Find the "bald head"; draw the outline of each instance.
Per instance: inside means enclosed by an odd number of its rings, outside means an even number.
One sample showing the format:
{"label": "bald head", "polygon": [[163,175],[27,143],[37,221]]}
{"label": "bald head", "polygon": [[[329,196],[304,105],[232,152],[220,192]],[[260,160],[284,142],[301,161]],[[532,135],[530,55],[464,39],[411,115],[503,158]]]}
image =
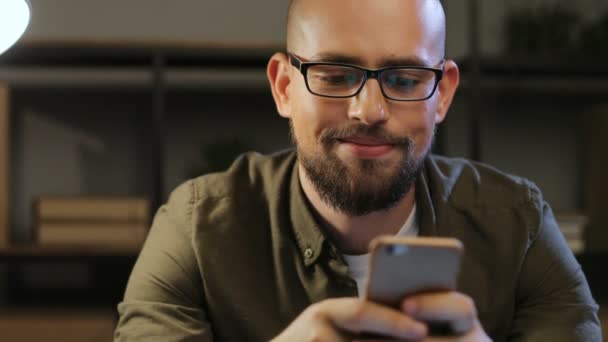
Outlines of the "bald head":
{"label": "bald head", "polygon": [[287,14],[286,29],[287,34],[286,35],[286,42],[287,50],[290,51],[291,46],[294,44],[293,41],[295,39],[297,26],[298,26],[298,21],[297,12],[298,12],[301,0],[290,0]]}
{"label": "bald head", "polygon": [[[288,51],[295,51],[305,35],[305,25],[311,22],[311,17],[322,12],[329,13],[322,7],[326,6],[342,7],[345,11],[338,14],[343,14],[349,10],[366,14],[364,7],[373,6],[380,9],[374,15],[393,17],[398,14],[403,22],[414,20],[420,21],[425,27],[428,41],[435,45],[437,53],[443,58],[445,50],[445,14],[440,0],[384,0],[380,1],[374,0],[290,0],[287,18],[287,30],[286,45]],[[333,39],[329,31],[325,39]]]}

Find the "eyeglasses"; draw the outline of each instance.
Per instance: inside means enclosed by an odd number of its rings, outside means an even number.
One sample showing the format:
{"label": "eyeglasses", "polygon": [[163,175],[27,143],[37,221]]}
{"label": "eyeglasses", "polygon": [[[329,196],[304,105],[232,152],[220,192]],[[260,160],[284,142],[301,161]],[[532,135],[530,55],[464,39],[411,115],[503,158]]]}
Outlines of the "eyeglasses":
{"label": "eyeglasses", "polygon": [[307,62],[288,52],[291,64],[299,70],[304,77],[307,88],[311,93],[320,96],[334,98],[346,98],[356,96],[361,90],[368,79],[373,78],[378,81],[383,95],[387,98],[397,101],[420,101],[428,99],[433,95],[443,75],[443,68],[435,68],[415,66],[400,66],[375,69],[369,69],[354,65],[337,63],[319,62]]}

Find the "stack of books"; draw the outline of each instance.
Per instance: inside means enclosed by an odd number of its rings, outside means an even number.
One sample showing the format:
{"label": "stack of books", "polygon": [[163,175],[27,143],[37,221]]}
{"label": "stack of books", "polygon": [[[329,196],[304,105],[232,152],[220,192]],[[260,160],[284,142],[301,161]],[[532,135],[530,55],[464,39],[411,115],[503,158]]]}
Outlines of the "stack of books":
{"label": "stack of books", "polygon": [[38,198],[35,205],[35,223],[37,242],[42,245],[63,245],[98,246],[120,248],[140,248],[145,239],[149,224],[149,202],[146,198],[132,197],[102,197],[80,196],[51,196]]}

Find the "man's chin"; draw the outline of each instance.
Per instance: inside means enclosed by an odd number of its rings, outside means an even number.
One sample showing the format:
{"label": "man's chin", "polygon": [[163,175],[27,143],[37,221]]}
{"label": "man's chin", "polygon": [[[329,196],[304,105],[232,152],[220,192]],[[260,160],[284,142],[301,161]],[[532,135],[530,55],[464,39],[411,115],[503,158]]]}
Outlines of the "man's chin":
{"label": "man's chin", "polygon": [[373,193],[375,188],[381,191],[381,186],[391,180],[395,179],[396,175],[399,171],[392,168],[383,167],[376,161],[365,160],[360,163],[364,164],[357,167],[348,167],[345,172],[344,176],[351,181],[354,190],[361,189],[368,189]]}
{"label": "man's chin", "polygon": [[392,178],[398,173],[404,162],[402,158],[397,158],[393,159],[389,158],[378,158],[374,159],[345,157],[347,158],[338,157],[344,170],[348,175],[349,179],[353,180],[353,183],[368,183],[373,180]]}

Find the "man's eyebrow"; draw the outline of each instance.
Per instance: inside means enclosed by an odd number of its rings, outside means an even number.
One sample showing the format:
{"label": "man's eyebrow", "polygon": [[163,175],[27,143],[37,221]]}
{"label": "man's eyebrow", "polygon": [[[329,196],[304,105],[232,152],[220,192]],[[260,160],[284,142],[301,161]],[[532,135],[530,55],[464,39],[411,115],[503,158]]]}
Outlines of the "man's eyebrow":
{"label": "man's eyebrow", "polygon": [[[410,66],[431,67],[434,65],[416,56],[408,56],[406,57],[398,57],[381,59],[378,64],[379,68],[383,67]],[[363,59],[356,57],[347,55],[331,53],[320,53],[313,56],[309,61],[312,62],[323,62],[334,63],[349,64],[363,66],[364,64]]]}
{"label": "man's eyebrow", "polygon": [[355,57],[341,54],[329,53],[320,53],[311,57],[310,62],[316,62],[339,63],[346,64],[361,65],[362,63],[362,59]]}
{"label": "man's eyebrow", "polygon": [[419,57],[415,56],[407,56],[409,57],[388,58],[380,61],[379,65],[383,67],[406,66],[431,67],[433,66],[433,64]]}

